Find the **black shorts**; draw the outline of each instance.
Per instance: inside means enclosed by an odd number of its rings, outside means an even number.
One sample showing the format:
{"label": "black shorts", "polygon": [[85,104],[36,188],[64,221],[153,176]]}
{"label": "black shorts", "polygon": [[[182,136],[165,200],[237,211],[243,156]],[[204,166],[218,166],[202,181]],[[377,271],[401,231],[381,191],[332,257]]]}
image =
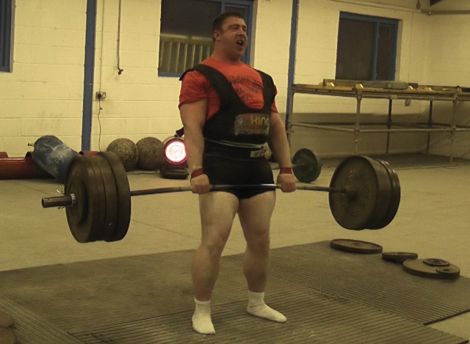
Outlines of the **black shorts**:
{"label": "black shorts", "polygon": [[[218,154],[205,154],[203,163],[204,171],[208,176],[209,180],[212,185],[223,185],[221,184],[238,185],[269,184],[274,184],[272,169],[269,163],[265,158],[243,159],[239,159],[227,156],[221,156]],[[251,188],[243,190],[231,189],[226,191],[233,194],[239,199],[245,199],[271,190]]]}

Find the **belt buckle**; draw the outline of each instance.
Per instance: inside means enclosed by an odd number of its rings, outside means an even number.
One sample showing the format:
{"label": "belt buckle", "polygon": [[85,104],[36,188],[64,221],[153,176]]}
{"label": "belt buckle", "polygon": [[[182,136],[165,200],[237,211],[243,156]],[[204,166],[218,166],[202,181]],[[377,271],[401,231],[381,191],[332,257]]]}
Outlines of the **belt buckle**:
{"label": "belt buckle", "polygon": [[262,148],[257,150],[250,151],[250,158],[255,158],[262,157],[264,156],[266,151],[265,147]]}

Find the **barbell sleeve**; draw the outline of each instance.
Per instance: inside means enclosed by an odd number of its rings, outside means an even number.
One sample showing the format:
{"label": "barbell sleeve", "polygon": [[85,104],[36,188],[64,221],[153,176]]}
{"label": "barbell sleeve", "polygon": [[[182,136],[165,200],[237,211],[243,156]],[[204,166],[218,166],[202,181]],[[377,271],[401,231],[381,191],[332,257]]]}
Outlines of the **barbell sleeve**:
{"label": "barbell sleeve", "polygon": [[[48,197],[42,198],[42,208],[63,207],[73,206],[75,197],[74,193],[65,195]],[[232,189],[243,190],[255,189],[272,190],[280,188],[280,186],[275,184],[249,184],[245,185],[212,185],[210,189],[212,191],[224,191]],[[191,191],[191,186],[183,186],[181,187],[168,187],[134,190],[130,191],[130,196],[136,196],[158,194],[165,193],[184,192]],[[344,192],[343,190],[339,190],[327,187],[297,184],[297,190],[308,190],[328,192]]]}
{"label": "barbell sleeve", "polygon": [[74,204],[75,200],[75,194],[67,194],[67,195],[48,197],[42,198],[41,202],[43,208],[60,207],[64,207],[71,206]]}

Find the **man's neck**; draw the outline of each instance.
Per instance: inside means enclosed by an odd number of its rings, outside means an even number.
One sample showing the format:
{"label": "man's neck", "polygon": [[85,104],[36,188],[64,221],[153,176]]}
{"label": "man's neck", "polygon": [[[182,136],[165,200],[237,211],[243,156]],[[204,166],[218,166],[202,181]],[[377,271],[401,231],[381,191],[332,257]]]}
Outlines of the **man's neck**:
{"label": "man's neck", "polygon": [[228,56],[228,55],[221,52],[214,51],[211,56],[214,59],[221,62],[225,62],[231,64],[242,64],[241,58],[235,58],[231,56]]}

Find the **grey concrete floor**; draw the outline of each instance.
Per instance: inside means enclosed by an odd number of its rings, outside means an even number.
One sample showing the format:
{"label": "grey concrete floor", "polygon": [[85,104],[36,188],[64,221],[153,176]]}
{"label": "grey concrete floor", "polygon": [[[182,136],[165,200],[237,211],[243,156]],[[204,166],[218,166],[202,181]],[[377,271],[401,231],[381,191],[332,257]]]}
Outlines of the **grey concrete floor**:
{"label": "grey concrete floor", "polygon": [[[462,276],[470,277],[470,257],[468,248],[470,244],[470,162],[461,162],[453,164],[442,163],[429,166],[425,162],[409,160],[407,164],[398,163],[394,165],[392,156],[390,159],[400,178],[402,193],[400,208],[394,220],[387,228],[376,231],[348,231],[338,226],[330,213],[327,193],[297,190],[294,194],[277,193],[277,203],[272,222],[271,243],[274,248],[338,238],[347,238],[370,241],[381,244],[385,251],[416,251],[420,257],[435,257],[445,259],[460,267]],[[51,180],[0,180],[0,271],[54,264],[182,250],[196,248],[199,240],[199,220],[197,196],[188,192],[132,197],[132,219],[128,235],[121,242],[80,244],[74,241],[68,230],[64,209],[41,209],[40,202],[41,197],[54,195],[62,186]],[[165,180],[150,172],[131,172],[129,178],[132,189],[188,185],[187,180]],[[470,339],[470,311],[464,314],[429,326],[446,332]],[[243,252],[245,245],[239,222],[236,220],[224,254],[229,255]],[[321,175],[315,184],[328,185],[333,171],[332,164],[325,164]]]}

